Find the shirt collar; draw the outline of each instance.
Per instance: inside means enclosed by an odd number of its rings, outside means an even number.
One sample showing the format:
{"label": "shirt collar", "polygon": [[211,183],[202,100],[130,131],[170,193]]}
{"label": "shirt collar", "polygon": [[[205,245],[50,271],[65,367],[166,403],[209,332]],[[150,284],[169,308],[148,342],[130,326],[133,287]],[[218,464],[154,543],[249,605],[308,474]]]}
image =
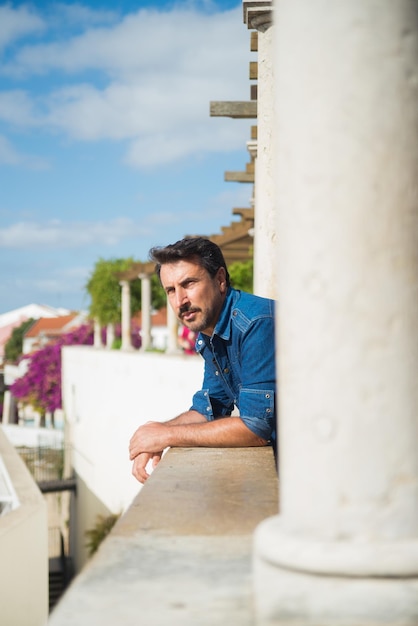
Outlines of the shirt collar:
{"label": "shirt collar", "polygon": [[221,337],[222,339],[227,340],[230,338],[231,328],[230,322],[231,318],[232,309],[235,303],[237,296],[237,291],[229,286],[227,293],[219,318],[215,326],[213,334]]}
{"label": "shirt collar", "polygon": [[[227,294],[223,304],[219,318],[215,326],[212,337],[216,335],[225,340],[230,339],[231,330],[231,326],[230,322],[233,308],[238,296],[238,291],[229,286],[228,288]],[[196,348],[197,352],[200,352],[204,345],[209,344],[211,339],[212,338],[199,332],[198,340],[196,344]]]}

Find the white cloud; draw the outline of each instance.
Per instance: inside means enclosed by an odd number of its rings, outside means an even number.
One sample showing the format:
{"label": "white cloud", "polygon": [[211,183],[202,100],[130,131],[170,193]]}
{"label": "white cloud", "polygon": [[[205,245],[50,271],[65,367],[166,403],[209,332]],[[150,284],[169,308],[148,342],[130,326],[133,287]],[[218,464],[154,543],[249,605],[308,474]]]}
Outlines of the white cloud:
{"label": "white cloud", "polygon": [[35,113],[35,100],[30,95],[23,90],[0,91],[0,119],[7,123],[22,127],[33,127],[42,125],[41,119],[38,119]]}
{"label": "white cloud", "polygon": [[21,90],[0,93],[0,119],[24,127],[41,126],[53,132],[59,131],[72,139],[86,141],[109,140],[128,141],[124,162],[138,168],[166,163],[204,151],[220,151],[241,148],[246,138],[236,121],[209,118],[210,100],[247,99],[249,92],[248,69],[249,49],[249,35],[241,16],[242,7],[235,10],[209,15],[183,9],[161,12],[144,9],[128,16],[112,27],[90,28],[80,35],[54,42],[22,47],[6,70],[33,77],[50,71],[55,87],[31,96]]}
{"label": "white cloud", "polygon": [[17,166],[23,166],[29,169],[48,169],[48,164],[45,159],[27,154],[24,154],[17,150],[5,137],[0,135],[0,165]]}
{"label": "white cloud", "polygon": [[0,136],[0,164],[12,165],[16,165],[20,163],[20,156],[10,143],[5,137]]}
{"label": "white cloud", "polygon": [[41,32],[45,26],[44,22],[40,17],[25,6],[14,9],[10,4],[6,4],[0,7],[0,51],[12,42],[26,35]]}
{"label": "white cloud", "polygon": [[221,72],[228,52],[228,61],[235,61],[241,58],[236,46],[237,42],[247,30],[242,21],[242,7],[236,9],[211,15],[200,13],[191,9],[176,9],[166,12],[148,9],[142,9],[125,17],[118,23],[111,26],[86,29],[84,33],[48,43],[27,45],[20,48],[8,69],[21,73],[42,74],[53,69],[74,73],[95,69],[120,78],[135,74],[148,74],[152,76],[163,74],[170,75],[173,68],[203,76],[209,71]]}
{"label": "white cloud", "polygon": [[79,3],[69,4],[58,2],[54,2],[51,8],[54,22],[57,22],[61,24],[78,26],[83,25],[91,25],[115,22],[117,15],[114,11],[94,9]]}
{"label": "white cloud", "polygon": [[125,239],[144,234],[144,226],[128,218],[121,217],[106,221],[93,223],[83,222],[75,222],[71,223],[54,220],[45,223],[29,222],[21,221],[0,229],[0,247],[17,249],[76,248],[97,244],[108,246],[116,245]]}

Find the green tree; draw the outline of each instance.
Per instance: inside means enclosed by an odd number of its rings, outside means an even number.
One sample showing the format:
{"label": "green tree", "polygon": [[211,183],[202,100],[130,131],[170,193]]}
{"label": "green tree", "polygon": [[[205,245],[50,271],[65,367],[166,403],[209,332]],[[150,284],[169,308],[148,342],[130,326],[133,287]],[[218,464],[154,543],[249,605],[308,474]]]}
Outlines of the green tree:
{"label": "green tree", "polygon": [[152,304],[153,308],[157,310],[163,307],[167,306],[167,298],[164,290],[157,275],[158,274],[153,274],[151,278],[151,292]]}
{"label": "green tree", "polygon": [[[120,322],[121,317],[121,292],[120,281],[117,275],[122,272],[129,270],[135,261],[131,258],[123,259],[113,259],[107,260],[100,258],[96,263],[88,281],[85,287],[91,298],[91,303],[89,312],[91,317],[98,320],[103,325]],[[130,281],[131,295],[131,315],[140,310],[141,306],[141,283],[140,278]]]}
{"label": "green tree", "polygon": [[251,259],[244,262],[236,262],[231,264],[228,269],[230,276],[231,284],[234,288],[242,290],[253,294],[253,260]]}
{"label": "green tree", "polygon": [[13,329],[12,333],[9,339],[5,345],[5,360],[11,362],[16,363],[22,355],[23,347],[23,337],[27,330],[31,327],[35,320],[31,318],[24,322],[19,326]]}

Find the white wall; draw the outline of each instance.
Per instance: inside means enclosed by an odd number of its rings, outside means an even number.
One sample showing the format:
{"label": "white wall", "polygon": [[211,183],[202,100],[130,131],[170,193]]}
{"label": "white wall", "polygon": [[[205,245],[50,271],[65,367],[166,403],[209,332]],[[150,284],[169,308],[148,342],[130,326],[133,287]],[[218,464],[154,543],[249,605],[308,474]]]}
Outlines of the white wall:
{"label": "white wall", "polygon": [[0,517],[0,623],[9,626],[45,626],[48,613],[48,542],[46,502],[24,463],[4,433],[0,425],[0,454],[20,505]]}
{"label": "white wall", "polygon": [[62,349],[63,378],[63,401],[65,417],[74,449],[73,462],[75,470],[93,493],[114,513],[124,511],[129,505],[141,486],[131,474],[131,464],[128,453],[129,440],[137,427],[149,420],[163,421],[173,417],[190,407],[193,393],[201,387],[203,375],[203,361],[200,357],[151,353],[110,351],[89,346],[69,346]]}

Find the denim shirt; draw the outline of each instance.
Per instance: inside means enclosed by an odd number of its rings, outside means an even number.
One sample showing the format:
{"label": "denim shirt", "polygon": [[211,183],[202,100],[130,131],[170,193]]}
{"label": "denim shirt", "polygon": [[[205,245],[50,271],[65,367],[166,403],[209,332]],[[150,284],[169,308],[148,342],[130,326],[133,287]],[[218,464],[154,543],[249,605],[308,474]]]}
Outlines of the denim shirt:
{"label": "denim shirt", "polygon": [[249,429],[258,436],[267,440],[275,440],[275,393],[276,373],[275,368],[274,301],[229,288],[219,319],[211,337],[199,333],[196,343],[196,349],[205,360],[203,388],[194,395],[191,409],[203,414],[210,422],[218,417],[231,415],[235,405],[239,410],[240,417]]}

